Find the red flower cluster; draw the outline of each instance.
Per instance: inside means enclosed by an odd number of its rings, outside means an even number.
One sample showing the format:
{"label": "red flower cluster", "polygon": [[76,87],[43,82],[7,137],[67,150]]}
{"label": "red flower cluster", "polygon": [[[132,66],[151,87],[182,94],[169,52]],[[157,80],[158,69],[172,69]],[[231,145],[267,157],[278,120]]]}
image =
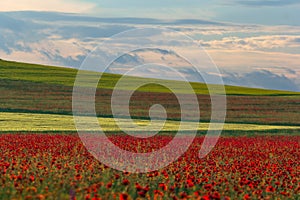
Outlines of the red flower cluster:
{"label": "red flower cluster", "polygon": [[[122,173],[112,169],[100,163],[85,149],[78,136],[69,134],[1,134],[0,139],[0,197],[6,199],[18,198],[33,199],[84,199],[88,200],[105,199],[135,199],[139,198],[152,199],[273,199],[295,199],[300,198],[300,178],[299,174],[300,168],[300,136],[266,136],[244,137],[224,137],[220,139],[217,145],[207,157],[199,159],[198,154],[204,137],[197,137],[187,152],[175,162],[163,169],[145,174],[138,174]],[[110,137],[117,145],[127,150],[136,151],[136,144],[139,143],[139,150],[148,151],[159,148],[172,140],[172,136],[161,136],[148,140],[129,142],[130,136],[116,135]]]}

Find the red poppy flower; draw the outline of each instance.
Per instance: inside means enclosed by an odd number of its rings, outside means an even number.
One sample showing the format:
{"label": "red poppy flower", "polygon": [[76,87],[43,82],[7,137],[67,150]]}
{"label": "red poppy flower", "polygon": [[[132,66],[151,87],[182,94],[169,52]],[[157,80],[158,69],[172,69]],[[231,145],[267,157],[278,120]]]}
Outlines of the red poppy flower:
{"label": "red poppy flower", "polygon": [[244,195],[243,199],[246,200],[250,199],[250,195],[249,194],[245,194],[247,195]]}
{"label": "red poppy flower", "polygon": [[112,187],[112,182],[109,182],[106,186],[107,190],[108,189]]}
{"label": "red poppy flower", "polygon": [[33,175],[30,175],[29,179],[32,183],[35,179]]}
{"label": "red poppy flower", "polygon": [[129,185],[130,183],[131,182],[127,179],[124,179],[122,182],[123,185]]}
{"label": "red poppy flower", "polygon": [[272,186],[268,186],[266,189],[266,192],[274,192],[275,190],[276,189]]}
{"label": "red poppy flower", "polygon": [[162,183],[159,183],[159,187],[164,191],[168,190],[167,189],[167,188],[166,184]]}
{"label": "red poppy flower", "polygon": [[119,200],[128,200],[128,194],[124,193],[121,193],[119,197]]}
{"label": "red poppy flower", "polygon": [[211,190],[213,188],[212,184],[207,184],[203,187],[207,190]]}

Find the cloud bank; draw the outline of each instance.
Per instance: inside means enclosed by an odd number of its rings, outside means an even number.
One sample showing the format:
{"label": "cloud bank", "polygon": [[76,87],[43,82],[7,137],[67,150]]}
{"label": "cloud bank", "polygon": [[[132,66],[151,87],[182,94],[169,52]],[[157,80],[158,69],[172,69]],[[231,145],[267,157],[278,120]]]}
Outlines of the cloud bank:
{"label": "cloud bank", "polygon": [[[234,24],[204,20],[166,20],[142,18],[103,18],[61,13],[41,12],[6,12],[0,14],[0,58],[5,59],[78,68],[86,56],[96,47],[111,36],[120,32],[135,28],[150,27],[158,25],[178,31],[192,38],[207,51],[217,65],[223,72],[225,83],[253,87],[299,91],[300,63],[300,28],[293,26],[266,26]],[[194,77],[192,72],[184,68],[185,64],[172,53],[160,50],[149,52],[145,51],[127,56],[117,61],[120,66],[132,62],[137,64],[142,60],[150,62],[166,62],[181,69],[191,80],[200,81],[199,77]],[[172,46],[180,46],[188,53],[193,54],[193,50],[185,48],[186,44],[180,38],[167,43],[161,40],[160,44],[167,49]],[[137,38],[127,38],[127,45],[134,44]],[[152,38],[144,38],[150,40]]]}
{"label": "cloud bank", "polygon": [[93,8],[95,5],[95,3],[80,1],[76,1],[76,2],[69,0],[63,0],[65,1],[59,0],[44,1],[34,0],[14,0],[13,3],[10,1],[0,1],[0,11],[29,11],[27,10],[36,11],[49,11],[62,12],[79,13],[86,12]]}

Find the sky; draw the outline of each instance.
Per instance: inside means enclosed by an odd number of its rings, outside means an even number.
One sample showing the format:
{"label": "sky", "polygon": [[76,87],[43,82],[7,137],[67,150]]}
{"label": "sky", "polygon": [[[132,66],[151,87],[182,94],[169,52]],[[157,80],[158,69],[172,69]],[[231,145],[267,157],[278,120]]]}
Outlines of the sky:
{"label": "sky", "polygon": [[10,1],[0,1],[0,11],[18,11],[23,10],[46,11],[68,12],[87,14],[102,17],[145,17],[167,19],[189,18],[196,19],[202,18],[213,20],[240,23],[267,24],[272,25],[284,24],[287,25],[300,25],[299,18],[300,20],[300,1],[298,0],[212,0],[208,1],[190,0],[154,0],[150,1],[130,0],[53,0],[49,1],[29,0],[14,0],[12,4]]}
{"label": "sky", "polygon": [[[222,72],[225,83],[245,86],[300,91],[300,0],[213,0],[209,1],[187,0],[142,1],[138,0],[54,0],[50,1],[28,0],[15,0],[13,4],[7,1],[0,1],[0,58],[4,59],[72,67],[79,67],[88,54],[103,41],[115,34],[135,28],[159,26],[170,28],[185,34],[193,39],[204,48]],[[129,61],[138,64],[140,60],[147,61],[157,59],[169,59],[174,63],[176,59],[173,55],[162,55],[158,52],[143,52],[132,54]],[[185,47],[185,41],[178,39],[175,43],[192,55],[194,52]],[[128,46],[136,41],[128,37]],[[177,66],[183,63],[178,61]],[[164,47],[168,48],[167,43]]]}

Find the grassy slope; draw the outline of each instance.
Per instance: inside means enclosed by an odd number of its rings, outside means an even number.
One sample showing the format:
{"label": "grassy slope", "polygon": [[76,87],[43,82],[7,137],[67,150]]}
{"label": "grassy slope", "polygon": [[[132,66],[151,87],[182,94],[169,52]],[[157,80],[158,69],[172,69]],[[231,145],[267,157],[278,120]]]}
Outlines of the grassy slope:
{"label": "grassy slope", "polygon": [[[0,112],[46,113],[72,115],[72,94],[73,84],[77,71],[74,69],[28,64],[4,61],[0,60]],[[299,126],[300,113],[298,111],[300,108],[300,97],[299,93],[291,92],[266,90],[227,86],[226,85],[227,93],[230,94],[227,98],[228,105],[226,123],[249,123],[271,125],[278,125]],[[131,107],[131,114],[134,118],[147,119],[150,106],[156,103],[163,103],[170,114],[169,119],[177,120],[180,119],[180,110],[177,102],[170,93],[161,93],[168,91],[166,88],[153,86],[141,88],[142,91],[152,91],[150,92],[137,92],[137,95],[133,95]],[[104,78],[101,82],[101,87],[107,88],[98,91],[96,97],[96,109],[99,116],[110,117],[110,97],[114,83],[119,79],[119,75],[106,74]],[[207,94],[207,90],[204,84],[193,83],[193,85],[199,95],[197,96],[200,103],[201,117],[201,121],[206,122],[210,120],[210,98]],[[132,77],[132,85],[138,79]],[[179,87],[181,82],[172,82]],[[94,72],[91,77],[97,78]],[[97,102],[98,98],[102,102]]]}
{"label": "grassy slope", "polygon": [[[67,86],[73,86],[76,77],[77,71],[76,69],[47,66],[32,64],[22,63],[0,60],[0,79],[19,80],[30,81],[51,84],[57,84]],[[300,95],[300,93],[294,92],[284,91],[268,90],[251,88],[231,86],[226,86],[226,95],[264,95],[262,96],[270,95]],[[109,74],[105,74],[101,80],[101,88],[112,89],[114,88],[114,83],[116,83],[120,77],[120,75]],[[191,83],[192,87],[193,87],[197,94],[208,94],[207,88],[205,84],[197,83]],[[147,87],[143,87],[139,89],[140,91],[161,92],[169,92],[166,88],[162,87],[157,87],[150,86],[151,88]],[[184,93],[184,89],[182,89],[182,83],[178,81],[171,81],[173,85]],[[130,85],[125,87],[135,86],[134,85],[140,78],[132,77],[130,80]],[[97,80],[99,73],[90,72],[90,77]]]}

